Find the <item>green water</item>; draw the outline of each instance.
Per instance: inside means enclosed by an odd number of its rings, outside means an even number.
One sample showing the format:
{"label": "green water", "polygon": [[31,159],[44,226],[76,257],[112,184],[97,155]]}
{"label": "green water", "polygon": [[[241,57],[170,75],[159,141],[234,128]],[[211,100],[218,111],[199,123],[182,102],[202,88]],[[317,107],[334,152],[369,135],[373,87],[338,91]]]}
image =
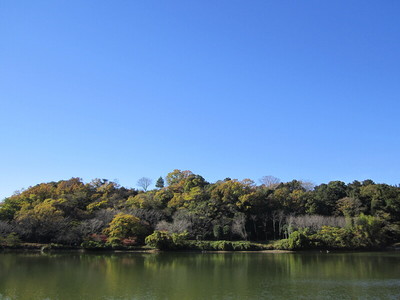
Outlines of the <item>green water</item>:
{"label": "green water", "polygon": [[87,299],[239,299],[400,299],[400,253],[389,252],[375,253],[316,253],[283,253],[279,254],[263,253],[192,253],[132,254],[98,254],[64,253],[60,254],[0,253],[0,300],[9,299],[66,299],[70,300]]}

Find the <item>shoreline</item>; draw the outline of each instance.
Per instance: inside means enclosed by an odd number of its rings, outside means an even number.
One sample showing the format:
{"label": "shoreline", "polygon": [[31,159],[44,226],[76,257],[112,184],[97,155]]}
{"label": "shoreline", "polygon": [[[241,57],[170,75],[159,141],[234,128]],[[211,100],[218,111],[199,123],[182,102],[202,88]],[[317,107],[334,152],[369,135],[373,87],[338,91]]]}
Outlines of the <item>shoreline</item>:
{"label": "shoreline", "polygon": [[127,253],[142,253],[146,254],[167,253],[201,253],[210,254],[217,253],[215,254],[234,253],[253,253],[276,254],[301,253],[346,253],[369,252],[395,252],[400,251],[400,248],[396,247],[387,247],[379,249],[336,249],[323,250],[319,249],[299,250],[282,250],[278,249],[262,250],[205,250],[193,249],[171,250],[163,250],[146,248],[140,249],[141,248],[133,249],[87,249],[79,247],[68,247],[52,246],[49,244],[31,244],[26,247],[22,246],[4,246],[0,247],[0,254],[13,252],[18,253],[28,252],[39,253],[65,253],[69,252],[78,253],[116,253],[120,254]]}
{"label": "shoreline", "polygon": [[77,247],[45,247],[49,245],[41,245],[43,246],[27,247],[10,247],[6,246],[0,248],[0,253],[5,252],[39,252],[43,253],[58,252],[70,252],[93,253],[272,253],[276,254],[279,253],[294,253],[297,251],[275,249],[271,250],[210,250],[187,249],[179,250],[170,250],[148,249],[88,249]]}

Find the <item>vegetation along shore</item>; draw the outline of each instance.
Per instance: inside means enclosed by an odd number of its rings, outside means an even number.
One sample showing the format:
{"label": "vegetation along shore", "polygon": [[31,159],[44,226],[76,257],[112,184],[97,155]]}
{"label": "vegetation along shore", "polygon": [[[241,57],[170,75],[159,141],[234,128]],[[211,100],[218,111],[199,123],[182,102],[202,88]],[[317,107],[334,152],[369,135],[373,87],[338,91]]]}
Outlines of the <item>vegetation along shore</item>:
{"label": "vegetation along shore", "polygon": [[86,184],[79,178],[39,184],[16,193],[0,202],[0,249],[41,249],[139,250],[144,251],[155,249],[164,250],[243,251],[327,249],[345,250],[382,249],[391,246],[396,247],[400,241],[400,186],[375,183],[371,180],[357,181],[347,184],[338,180],[314,186],[308,182],[296,180],[281,182],[273,176],[264,176],[258,185],[250,179],[240,180],[228,178],[210,184],[203,177],[189,171],[174,170],[164,178],[160,177],[156,182],[156,189],[148,190],[152,180],[142,177],[138,183],[141,189],[125,188],[115,182],[104,179],[96,179]]}

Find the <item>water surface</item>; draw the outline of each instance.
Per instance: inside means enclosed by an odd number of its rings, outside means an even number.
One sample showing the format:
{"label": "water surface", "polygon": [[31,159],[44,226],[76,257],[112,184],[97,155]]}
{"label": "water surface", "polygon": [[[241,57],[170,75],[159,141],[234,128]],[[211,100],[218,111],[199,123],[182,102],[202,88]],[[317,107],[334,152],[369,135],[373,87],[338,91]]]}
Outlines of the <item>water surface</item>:
{"label": "water surface", "polygon": [[400,299],[400,253],[391,252],[369,253],[313,253],[172,253],[149,254],[137,253],[103,254],[62,253],[50,254],[28,253],[0,253],[0,300],[11,299],[27,300],[44,299],[52,300],[93,299],[224,299]]}

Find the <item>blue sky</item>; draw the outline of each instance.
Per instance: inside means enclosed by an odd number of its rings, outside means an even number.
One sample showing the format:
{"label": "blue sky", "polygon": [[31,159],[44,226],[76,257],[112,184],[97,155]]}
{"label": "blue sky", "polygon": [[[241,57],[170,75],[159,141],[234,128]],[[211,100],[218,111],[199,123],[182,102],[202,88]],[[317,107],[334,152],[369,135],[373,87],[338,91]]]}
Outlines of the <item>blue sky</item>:
{"label": "blue sky", "polygon": [[265,175],[274,175],[282,180],[307,179],[317,184],[334,180],[352,181],[370,178],[378,182],[398,184],[400,161],[399,117],[400,105],[400,1],[123,1],[4,1],[0,2],[0,200],[17,190],[43,182],[79,177],[89,181],[94,178],[118,179],[122,186],[135,187],[137,180],[143,176],[156,179],[175,169],[190,170],[212,182],[227,177],[256,180]]}

